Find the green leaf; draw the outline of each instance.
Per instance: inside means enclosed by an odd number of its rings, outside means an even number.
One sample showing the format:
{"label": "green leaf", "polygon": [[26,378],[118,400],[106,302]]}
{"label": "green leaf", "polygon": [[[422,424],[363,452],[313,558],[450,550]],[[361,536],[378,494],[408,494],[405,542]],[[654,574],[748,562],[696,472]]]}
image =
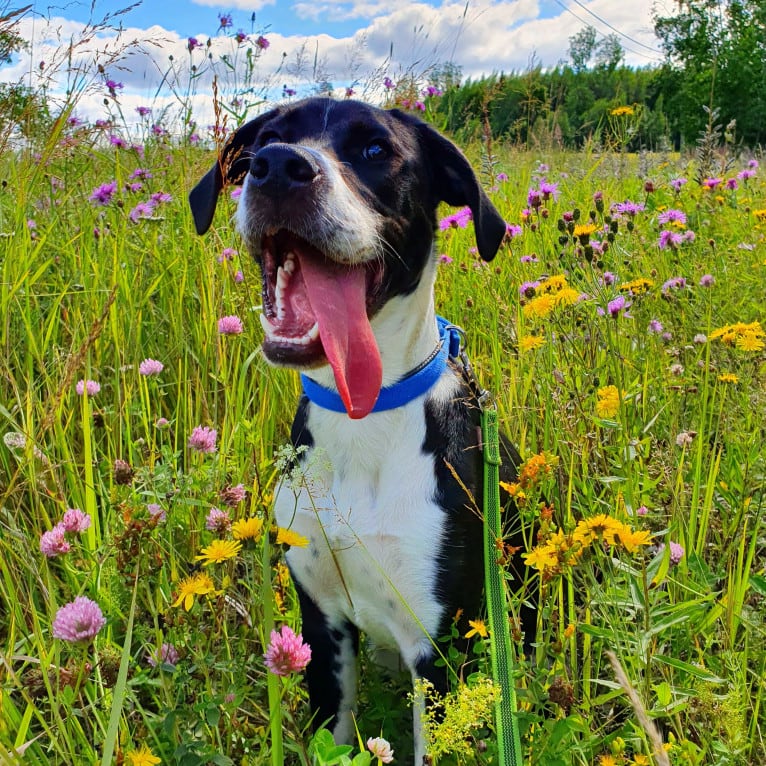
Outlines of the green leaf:
{"label": "green leaf", "polygon": [[724,680],[704,668],[699,667],[673,658],[660,655],[654,655],[653,660],[669,666],[688,674],[700,680],[710,683],[724,683]]}

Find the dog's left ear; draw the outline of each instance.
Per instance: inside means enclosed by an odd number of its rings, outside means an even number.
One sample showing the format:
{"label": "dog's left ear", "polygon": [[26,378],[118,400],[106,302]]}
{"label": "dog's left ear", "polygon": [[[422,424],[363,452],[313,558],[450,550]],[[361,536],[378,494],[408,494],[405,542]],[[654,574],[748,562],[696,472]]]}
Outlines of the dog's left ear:
{"label": "dog's left ear", "polygon": [[243,156],[243,150],[254,143],[265,121],[274,116],[274,110],[264,114],[242,126],[233,133],[224,146],[215,165],[205,175],[189,193],[189,201],[197,233],[201,235],[207,232],[212,222],[216,208],[219,195],[225,181],[240,185],[249,169],[250,158]]}
{"label": "dog's left ear", "polygon": [[484,191],[467,159],[457,146],[440,134],[428,124],[418,121],[417,129],[433,176],[433,190],[438,201],[443,201],[450,205],[459,207],[468,206],[472,214],[478,251],[483,260],[490,261],[494,258],[506,234],[507,228],[506,223]]}

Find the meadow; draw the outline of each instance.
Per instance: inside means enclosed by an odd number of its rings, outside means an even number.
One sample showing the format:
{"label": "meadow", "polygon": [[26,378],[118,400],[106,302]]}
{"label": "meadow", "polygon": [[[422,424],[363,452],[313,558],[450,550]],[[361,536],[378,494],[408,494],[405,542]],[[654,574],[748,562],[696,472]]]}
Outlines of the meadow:
{"label": "meadow", "polygon": [[[358,713],[359,747],[335,749],[323,734],[313,738],[300,671],[275,674],[273,629],[301,631],[296,600],[281,556],[288,544],[302,544],[270,518],[270,497],[279,471],[289,459],[288,432],[300,385],[294,372],[270,368],[260,355],[260,280],[231,223],[237,192],[225,191],[211,233],[197,238],[185,196],[216,156],[211,136],[182,142],[148,126],[139,143],[114,128],[60,121],[40,145],[2,155],[0,166],[0,764],[307,764],[378,763],[364,742],[380,735],[392,744],[395,762],[405,763],[410,714],[400,703],[407,690],[370,666]],[[472,222],[459,211],[444,209],[437,241],[437,310],[465,329],[468,353],[483,385],[494,393],[501,427],[518,446],[525,461],[518,482],[510,486],[527,540],[523,578],[508,578],[511,637],[521,650],[514,614],[523,599],[540,599],[534,656],[519,657],[515,672],[525,765],[756,764],[766,762],[764,572],[766,173],[753,153],[716,149],[704,175],[692,156],[634,154],[590,143],[582,152],[525,151],[497,142],[465,146],[510,228],[507,240],[493,263],[483,264],[473,250]],[[428,722],[435,764],[497,762],[488,697],[487,632],[478,614],[474,650],[463,658],[444,636],[444,656],[460,679],[443,720]],[[616,679],[606,654],[613,651],[629,680],[635,703]],[[501,567],[512,552],[497,546]]]}

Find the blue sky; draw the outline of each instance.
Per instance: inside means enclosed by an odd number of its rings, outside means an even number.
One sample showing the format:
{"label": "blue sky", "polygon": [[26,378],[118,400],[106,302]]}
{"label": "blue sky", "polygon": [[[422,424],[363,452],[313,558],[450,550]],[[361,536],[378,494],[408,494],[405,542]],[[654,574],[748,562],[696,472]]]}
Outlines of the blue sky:
{"label": "blue sky", "polygon": [[[231,0],[227,5],[210,0],[147,0],[112,21],[113,26],[120,24],[124,30],[103,29],[93,36],[85,25],[126,8],[127,0],[95,0],[92,11],[90,2],[79,0],[54,6],[38,1],[22,21],[21,35],[33,42],[31,51],[18,56],[12,65],[0,67],[0,80],[25,81],[34,87],[44,84],[53,95],[73,79],[66,44],[75,40],[77,72],[88,72],[92,87],[81,102],[86,118],[95,118],[103,107],[103,85],[106,77],[125,83],[120,97],[127,112],[150,99],[157,105],[157,87],[172,62],[193,66],[206,72],[195,81],[199,106],[209,109],[212,68],[206,66],[207,47],[188,53],[188,38],[194,36],[207,43],[216,61],[226,56],[242,61],[242,52],[231,39],[236,30],[265,35],[271,45],[259,53],[257,75],[270,99],[285,86],[296,87],[300,95],[310,92],[312,66],[315,61],[325,78],[341,89],[351,82],[360,94],[367,82],[412,75],[423,82],[431,68],[450,60],[461,68],[464,78],[526,69],[532,64],[552,67],[568,58],[569,37],[590,23],[600,36],[618,32],[629,64],[643,66],[662,61],[650,18],[653,5],[672,7],[673,0],[458,0]],[[219,29],[218,14],[231,14],[233,25],[228,31]],[[105,68],[106,75],[94,75],[97,63]]]}

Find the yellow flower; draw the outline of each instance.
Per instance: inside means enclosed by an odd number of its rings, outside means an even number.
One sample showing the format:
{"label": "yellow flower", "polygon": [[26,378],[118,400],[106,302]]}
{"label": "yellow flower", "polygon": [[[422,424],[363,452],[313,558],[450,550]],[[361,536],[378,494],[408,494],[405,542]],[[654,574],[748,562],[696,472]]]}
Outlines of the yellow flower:
{"label": "yellow flower", "polygon": [[599,761],[599,766],[617,766],[617,762],[614,757],[610,754],[605,754],[600,756]]}
{"label": "yellow flower", "polygon": [[551,474],[553,466],[557,464],[558,458],[542,453],[530,456],[522,465],[519,472],[519,482],[522,488],[526,488],[540,481]]}
{"label": "yellow flower", "polygon": [[628,292],[634,295],[639,295],[647,292],[654,284],[653,280],[646,278],[638,278],[622,284],[617,288],[622,292]]}
{"label": "yellow flower", "polygon": [[559,566],[559,561],[557,553],[553,548],[547,545],[536,546],[531,552],[522,554],[526,565],[534,568],[542,572],[549,569],[554,569]]}
{"label": "yellow flower", "polygon": [[580,293],[572,287],[565,287],[553,295],[554,302],[555,306],[570,305],[574,304],[580,299]]}
{"label": "yellow flower", "polygon": [[751,352],[763,350],[766,346],[763,340],[754,333],[746,333],[737,338],[736,343],[736,347],[741,350]]}
{"label": "yellow flower", "polygon": [[647,530],[631,530],[629,526],[623,525],[622,529],[617,531],[616,536],[620,543],[628,553],[634,553],[638,546],[647,545],[651,544],[651,532]]}
{"label": "yellow flower", "polygon": [[725,383],[731,383],[735,384],[739,382],[738,376],[733,373],[727,372],[719,375],[718,378],[719,381]]}
{"label": "yellow flower", "polygon": [[539,318],[544,318],[553,310],[555,303],[553,297],[549,294],[542,294],[528,301],[523,308],[523,313],[528,316]]}
{"label": "yellow flower", "polygon": [[737,323],[726,325],[713,331],[710,335],[710,339],[720,339],[722,343],[734,346],[739,349],[745,351],[759,351],[764,349],[764,339],[766,336],[758,320],[750,323],[737,322]]}
{"label": "yellow flower", "polygon": [[571,638],[574,634],[576,629],[574,623],[569,623],[566,628],[564,632],[564,639],[567,640]]}
{"label": "yellow flower", "polygon": [[766,209],[758,209],[760,210],[755,210],[753,211],[753,215],[760,220],[766,220]]}
{"label": "yellow flower", "polygon": [[529,335],[520,339],[519,344],[520,350],[524,353],[534,349],[540,348],[546,341],[544,337],[540,335]]}
{"label": "yellow flower", "polygon": [[573,232],[573,237],[585,237],[589,236],[594,233],[597,229],[597,225],[590,223],[592,224],[584,224],[575,226]]}
{"label": "yellow flower", "polygon": [[205,595],[214,592],[214,584],[210,577],[204,573],[199,573],[186,578],[179,583],[178,590],[179,596],[172,606],[176,607],[183,604],[185,610],[189,611],[192,607],[195,595]]}
{"label": "yellow flower", "polygon": [[471,629],[463,636],[466,638],[470,638],[477,635],[485,639],[488,635],[488,631],[483,620],[468,620]]}
{"label": "yellow flower", "polygon": [[202,549],[202,553],[194,558],[198,561],[203,561],[205,565],[221,563],[237,556],[241,550],[242,542],[217,539],[212,541],[210,545]]}
{"label": "yellow flower", "polygon": [[536,292],[541,293],[555,293],[568,287],[565,274],[556,274],[548,277],[540,283],[536,289]]}
{"label": "yellow flower", "polygon": [[276,578],[278,585],[282,588],[287,588],[290,582],[290,573],[288,567],[280,561],[276,565]]}
{"label": "yellow flower", "polygon": [[621,522],[606,514],[599,514],[593,517],[579,521],[574,534],[575,539],[590,539],[588,545],[595,537],[602,537],[607,544],[614,545],[616,541],[616,535],[624,526]]}
{"label": "yellow flower", "polygon": [[276,545],[285,545],[295,547],[304,547],[308,546],[309,540],[305,537],[294,531],[280,527],[278,527],[277,532]]}
{"label": "yellow flower", "polygon": [[620,106],[615,108],[610,111],[610,115],[615,116],[632,116],[635,114],[635,110],[633,107],[625,105],[626,106]]}
{"label": "yellow flower", "polygon": [[138,750],[130,751],[125,754],[126,763],[127,763],[131,766],[155,766],[161,763],[161,759],[153,755],[150,749],[145,744]]}
{"label": "yellow flower", "polygon": [[601,418],[610,418],[615,416],[618,412],[621,398],[617,386],[610,385],[599,389],[597,393],[596,412],[597,416]]}
{"label": "yellow flower", "polygon": [[257,540],[261,537],[263,526],[263,521],[255,516],[250,518],[239,520],[232,524],[232,535],[235,540],[244,540],[248,539]]}
{"label": "yellow flower", "polygon": [[650,766],[651,762],[648,756],[643,754],[634,754],[632,761],[630,762],[630,766]]}

